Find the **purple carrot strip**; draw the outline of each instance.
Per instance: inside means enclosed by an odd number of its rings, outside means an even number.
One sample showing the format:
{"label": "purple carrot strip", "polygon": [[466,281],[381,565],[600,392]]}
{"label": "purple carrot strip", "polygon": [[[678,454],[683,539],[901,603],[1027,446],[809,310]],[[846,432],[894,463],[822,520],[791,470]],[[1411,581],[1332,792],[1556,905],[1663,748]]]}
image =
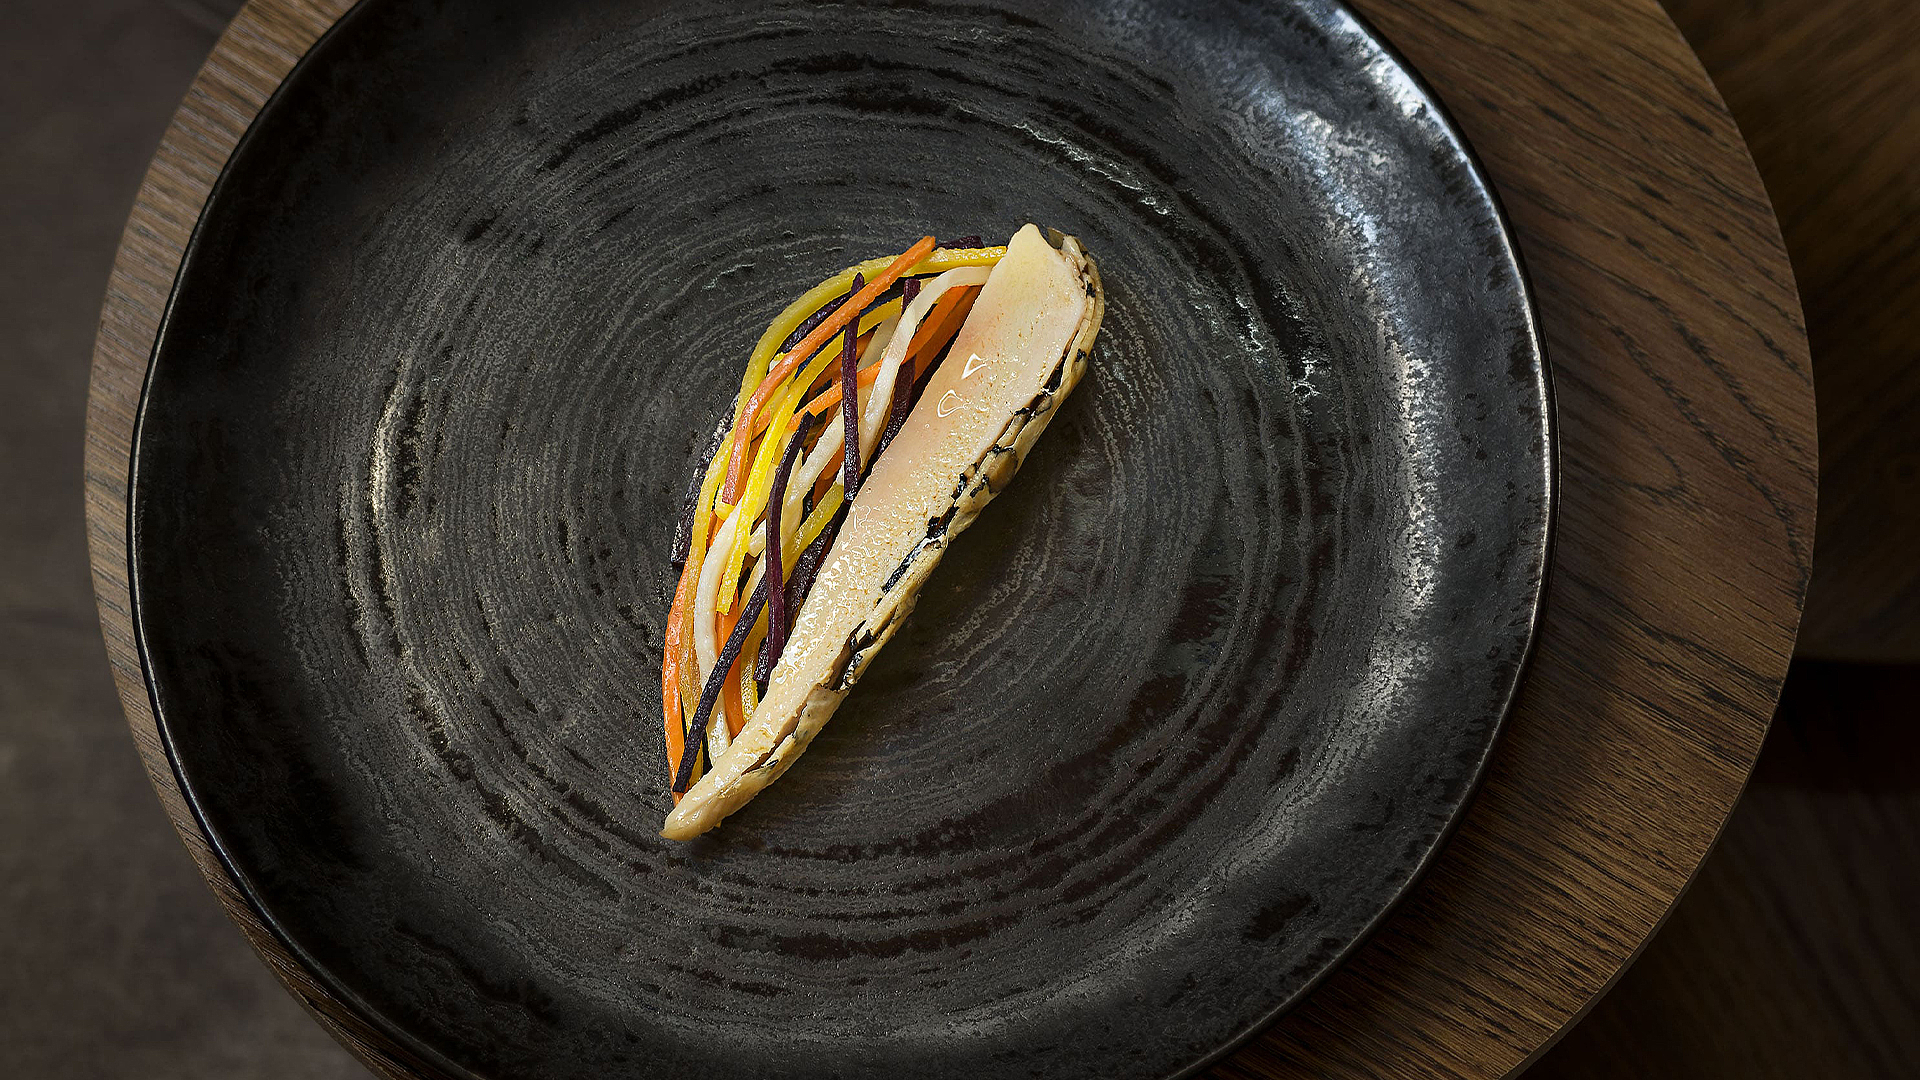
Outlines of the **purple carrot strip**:
{"label": "purple carrot strip", "polygon": [[771,649],[772,638],[770,634],[762,639],[756,657],[753,675],[760,694],[764,697],[765,687],[769,677],[775,656]]}
{"label": "purple carrot strip", "polygon": [[[910,359],[903,361],[897,374],[892,399],[889,405],[888,422],[874,455],[875,460],[897,433],[906,416],[907,398],[911,392],[914,381],[914,365]],[[920,292],[921,284],[917,279],[910,279],[903,285],[903,305],[912,303]],[[869,470],[872,465],[871,460],[867,463]]]}
{"label": "purple carrot strip", "polygon": [[[777,351],[783,353],[791,351],[804,337],[838,310],[853,293],[846,293],[827,302],[801,322],[782,343]],[[922,278],[904,277],[876,298],[871,307],[877,307],[904,295],[909,303],[921,286]]]}
{"label": "purple carrot strip", "polygon": [[969,235],[953,241],[945,246],[951,249],[959,249],[978,248],[983,245],[982,237],[978,235]]}
{"label": "purple carrot strip", "polygon": [[[832,316],[847,300],[854,293],[850,292],[823,305],[801,322],[780,347],[779,352],[788,352],[823,322]],[[853,292],[857,292],[860,286],[856,285]]]}
{"label": "purple carrot strip", "polygon": [[[906,398],[911,391],[914,380],[914,365],[912,359],[905,359],[902,363],[896,377],[893,398],[889,405],[889,420],[874,456],[878,457],[880,447],[884,447],[897,433],[906,413]],[[914,301],[921,290],[921,283],[917,280],[910,280],[903,289],[903,306]],[[869,470],[873,463],[867,462]]]}
{"label": "purple carrot strip", "polygon": [[[908,414],[915,381],[915,368],[912,360],[903,360],[898,372],[890,404],[887,424],[873,454],[874,461],[883,453],[904,424]],[[868,468],[873,468],[870,460]]]}
{"label": "purple carrot strip", "polygon": [[802,413],[799,425],[792,437],[772,484],[766,512],[766,544],[763,556],[767,566],[765,579],[768,583],[768,606],[769,627],[761,655],[778,654],[784,646],[788,626],[786,613],[781,520],[783,503],[790,476],[812,426],[814,416]]}
{"label": "purple carrot strip", "polygon": [[[860,444],[857,389],[858,363],[856,344],[858,321],[857,317],[847,325],[841,359],[842,413],[844,435],[843,458],[843,493],[846,500],[851,502],[857,491],[860,474]],[[852,287],[856,294],[864,283],[863,275],[855,274]]]}
{"label": "purple carrot strip", "polygon": [[731,428],[730,416],[723,414],[713,435],[692,471],[670,555],[671,564],[677,569],[682,568],[690,555],[691,535],[699,491],[706,471]]}
{"label": "purple carrot strip", "polygon": [[705,685],[692,722],[683,738],[682,758],[672,788],[673,792],[685,792],[691,784],[693,768],[705,746],[706,728],[730,670],[742,651],[747,637],[765,605],[767,594],[767,580],[764,576],[727,640]]}

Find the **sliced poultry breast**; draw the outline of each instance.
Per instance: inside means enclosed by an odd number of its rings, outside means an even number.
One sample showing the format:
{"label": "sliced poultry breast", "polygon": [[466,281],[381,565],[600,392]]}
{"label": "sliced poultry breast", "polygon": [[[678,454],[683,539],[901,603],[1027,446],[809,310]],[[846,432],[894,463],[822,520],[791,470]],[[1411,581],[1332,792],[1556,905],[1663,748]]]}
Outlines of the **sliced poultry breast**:
{"label": "sliced poultry breast", "polygon": [[[765,674],[765,690],[737,733],[706,744],[710,766],[668,815],[661,835],[684,840],[704,832],[744,805],[795,762],[907,615],[946,547],[1009,482],[1061,403],[1084,373],[1105,305],[1097,267],[1073,237],[1043,233],[1031,223],[1020,230],[989,269],[972,268],[965,280],[985,279],[953,338],[902,419],[859,428],[870,469],[845,507],[840,525],[796,611],[777,660]],[[809,482],[807,468],[816,461],[844,462],[845,433],[834,441],[824,434],[803,463],[798,449],[786,454],[792,482]],[[885,364],[910,328],[895,327],[873,383],[887,383]],[[769,536],[783,534],[777,507],[759,521]],[[882,388],[871,390],[864,410],[870,419],[884,412],[877,404]],[[802,507],[784,492],[770,506]],[[688,732],[685,747],[698,754],[698,732]],[[855,407],[847,407],[847,433],[856,428]]]}

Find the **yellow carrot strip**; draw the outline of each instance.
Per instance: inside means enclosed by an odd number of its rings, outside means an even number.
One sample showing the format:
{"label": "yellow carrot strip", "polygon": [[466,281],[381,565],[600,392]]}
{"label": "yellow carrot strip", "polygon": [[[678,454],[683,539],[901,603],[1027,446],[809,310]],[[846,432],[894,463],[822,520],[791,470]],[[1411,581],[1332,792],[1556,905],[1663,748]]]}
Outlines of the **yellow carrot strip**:
{"label": "yellow carrot strip", "polygon": [[[733,409],[735,429],[757,389],[765,379],[781,343],[822,306],[846,295],[856,272],[868,277],[889,267],[895,258],[884,256],[858,263],[819,283],[783,309],[763,333],[752,352]],[[937,248],[907,271],[908,275],[934,274],[958,267],[995,265],[1005,255],[1005,245],[974,248]],[[727,476],[732,436],[716,457],[707,475]],[[714,506],[714,493],[703,484],[700,506]],[[733,506],[721,501],[719,517],[725,518]],[[871,327],[868,320],[862,319],[863,332]],[[891,302],[878,310],[891,313]],[[755,424],[755,433],[765,425]]]}
{"label": "yellow carrot strip", "polygon": [[[770,436],[762,440],[748,482],[734,512],[746,514],[745,521],[754,522],[763,508],[771,488],[774,463],[782,456],[794,433],[789,425],[806,389],[836,358],[835,350],[821,350],[798,375],[787,380],[788,388],[771,414],[768,430],[781,433],[779,439]],[[751,537],[752,529],[736,529],[721,580],[721,592],[716,602],[716,611],[729,611],[735,598],[732,587],[740,578]]]}
{"label": "yellow carrot strip", "polygon": [[737,410],[734,428],[735,450],[721,498],[731,502],[738,500],[746,466],[746,442],[750,435],[750,423],[794,370],[808,361],[850,322],[897,280],[925,258],[934,248],[934,238],[930,235],[922,238],[880,271],[857,292],[841,303],[832,315],[818,324],[789,352],[768,370],[748,399],[743,410]]}
{"label": "yellow carrot strip", "polygon": [[[758,704],[757,682],[753,677],[753,670],[759,651],[768,631],[768,615],[764,608],[750,633],[737,661],[736,674],[740,682],[742,729],[747,720],[751,718]],[[730,714],[729,719],[731,736],[738,737],[741,728],[732,728]]]}
{"label": "yellow carrot strip", "polygon": [[[779,347],[804,321],[826,304],[846,295],[856,272],[868,278],[890,266],[895,257],[882,256],[856,264],[817,284],[788,305],[769,325],[757,342],[750,356],[733,412],[736,427],[754,391],[764,379]],[[1005,245],[974,248],[937,248],[905,272],[909,275],[931,274],[962,266],[994,265],[1005,255]]]}
{"label": "yellow carrot strip", "polygon": [[689,562],[697,562],[704,553],[709,537],[710,513],[718,488],[726,470],[726,460],[732,452],[732,441],[729,437],[722,445],[714,457],[703,480],[698,497],[693,527],[690,536],[691,544]]}
{"label": "yellow carrot strip", "polygon": [[797,562],[798,555],[822,533],[834,514],[838,511],[844,500],[843,487],[837,479],[819,501],[797,531],[791,549],[793,556],[788,562]]}

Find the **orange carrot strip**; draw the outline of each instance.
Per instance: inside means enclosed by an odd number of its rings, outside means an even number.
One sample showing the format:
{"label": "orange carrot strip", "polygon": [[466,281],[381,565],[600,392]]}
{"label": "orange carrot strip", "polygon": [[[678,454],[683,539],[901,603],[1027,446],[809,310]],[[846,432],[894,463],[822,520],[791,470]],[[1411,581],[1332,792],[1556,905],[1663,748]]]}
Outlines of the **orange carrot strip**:
{"label": "orange carrot strip", "polygon": [[[838,402],[838,369],[830,369],[817,378],[809,393],[817,392],[824,386],[832,386],[836,395],[833,401]],[[759,435],[772,420],[772,410],[758,415],[755,420],[755,436]],[[862,370],[861,377],[861,385],[869,385],[878,375],[878,364]],[[856,350],[863,353],[872,337],[872,332],[860,338],[856,345]],[[789,426],[789,430],[797,429],[799,418],[797,413],[795,418]]]}
{"label": "orange carrot strip", "polygon": [[[964,287],[949,291],[939,299],[920,325],[909,345],[905,355],[910,357],[927,352],[929,342],[934,343],[931,352],[937,353],[955,335],[969,310],[979,287]],[[820,378],[825,388],[804,406],[793,422],[792,427],[797,428],[801,415],[819,415],[837,406],[843,397],[839,381],[827,381],[833,377],[830,371]],[[862,387],[869,387],[877,379],[881,365],[876,363],[860,370],[857,383]]]}
{"label": "orange carrot strip", "polygon": [[[685,720],[680,690],[680,670],[683,620],[682,615],[689,590],[689,582],[698,563],[690,558],[683,569],[669,614],[662,669],[662,689],[666,747],[670,778],[677,774],[684,751],[684,734]],[[675,791],[674,796],[676,806],[683,794]]]}
{"label": "orange carrot strip", "polygon": [[922,322],[909,345],[906,355],[911,357],[935,355],[955,337],[970,311],[980,287],[968,287],[949,291],[938,303],[946,308],[938,319],[930,317]]}
{"label": "orange carrot strip", "polygon": [[742,683],[744,669],[751,663],[754,650],[743,650],[740,659],[730,671],[723,693],[731,695],[726,702],[726,714],[730,737],[737,737],[744,728],[747,720]]}
{"label": "orange carrot strip", "polygon": [[[745,718],[742,714],[739,681],[743,658],[748,654],[743,650],[728,672],[720,694],[721,705],[730,734],[736,734],[744,728]],[[723,641],[729,638],[746,605],[735,605],[735,610],[730,614],[719,614],[721,622],[719,637]]]}
{"label": "orange carrot strip", "polygon": [[[805,406],[800,414],[796,414],[791,428],[796,429],[803,415],[818,415],[838,406],[843,396],[841,385],[837,380]],[[876,363],[860,370],[857,377],[858,385],[862,387],[870,387],[878,376],[881,365]]]}
{"label": "orange carrot strip", "polygon": [[752,422],[766,403],[796,369],[845,328],[846,324],[869,306],[895,281],[923,259],[935,247],[935,238],[929,234],[908,249],[827,319],[818,325],[769,370],[754,391],[735,427],[733,448],[721,499],[730,504],[737,502],[748,462],[747,443],[751,439],[754,426]]}

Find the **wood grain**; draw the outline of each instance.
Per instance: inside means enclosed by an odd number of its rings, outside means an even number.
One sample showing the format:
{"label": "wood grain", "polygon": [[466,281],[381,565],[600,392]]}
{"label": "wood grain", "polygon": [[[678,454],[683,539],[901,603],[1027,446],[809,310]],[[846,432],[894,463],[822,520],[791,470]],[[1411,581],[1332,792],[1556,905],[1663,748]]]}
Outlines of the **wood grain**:
{"label": "wood grain", "polygon": [[1796,661],[1752,782],[1697,879],[1645,953],[1597,1007],[1526,1074],[1528,1080],[1635,1080],[1642,1077],[1738,1078],[1742,1080],[1904,1080],[1920,1065],[1920,989],[1920,930],[1911,915],[1920,905],[1920,787],[1910,764],[1920,757],[1920,727],[1912,724],[1913,702],[1920,693],[1920,668]]}
{"label": "wood grain", "polygon": [[1920,663],[1920,560],[1913,557],[1920,524],[1920,356],[1915,314],[1920,311],[1920,5],[1908,0],[1856,0],[1818,5],[1789,0],[1670,0],[1669,8],[1713,77],[1746,137],[1777,212],[1804,302],[1820,404],[1821,486],[1815,565],[1797,651],[1808,657]]}
{"label": "wood grain", "polygon": [[[1560,522],[1547,613],[1533,669],[1478,801],[1424,884],[1315,996],[1216,1069],[1218,1077],[1493,1077],[1513,1071],[1541,1049],[1605,987],[1656,926],[1717,835],[1757,753],[1790,653],[1809,570],[1815,487],[1813,399],[1804,332],[1780,235],[1738,132],[1685,43],[1652,0],[1564,0],[1548,19],[1528,0],[1369,0],[1358,5],[1432,83],[1475,145],[1506,202],[1533,278],[1555,375],[1561,431]],[[235,139],[298,55],[348,5],[341,0],[254,0],[234,22],[175,118],[136,203],[110,283],[96,351],[86,453],[89,534],[103,630],[131,728],[162,802],[221,901],[276,972],[332,1033],[384,1077],[428,1075],[304,974],[234,891],[180,796],[153,723],[127,614],[125,476],[138,391],[168,289],[197,212]]]}

